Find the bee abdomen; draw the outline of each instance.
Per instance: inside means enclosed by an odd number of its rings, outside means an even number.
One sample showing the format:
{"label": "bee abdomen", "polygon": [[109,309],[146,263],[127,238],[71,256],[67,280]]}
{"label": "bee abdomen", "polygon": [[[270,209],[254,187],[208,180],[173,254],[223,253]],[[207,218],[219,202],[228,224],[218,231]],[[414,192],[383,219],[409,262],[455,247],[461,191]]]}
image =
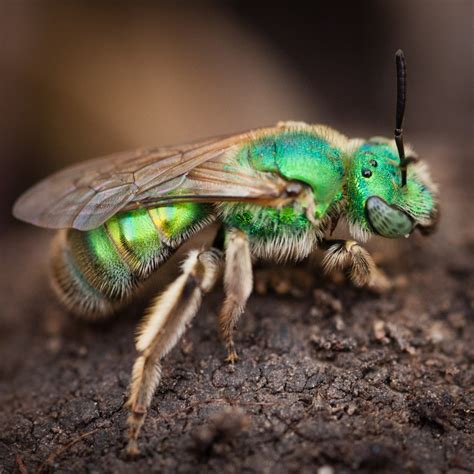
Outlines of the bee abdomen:
{"label": "bee abdomen", "polygon": [[146,279],[171,253],[183,239],[209,221],[209,213],[205,206],[196,204],[180,204],[156,209],[141,209],[122,213],[115,216],[98,228],[85,232],[72,229],[60,232],[53,247],[52,265],[53,277],[53,287],[61,300],[70,311],[78,315],[90,318],[97,318],[106,316],[123,306],[140,283]]}
{"label": "bee abdomen", "polygon": [[52,265],[53,287],[62,303],[73,313],[77,315],[94,319],[107,316],[122,306],[131,292],[138,284],[138,279],[114,247],[103,226],[93,231],[83,232],[72,229],[59,234],[53,246]]}

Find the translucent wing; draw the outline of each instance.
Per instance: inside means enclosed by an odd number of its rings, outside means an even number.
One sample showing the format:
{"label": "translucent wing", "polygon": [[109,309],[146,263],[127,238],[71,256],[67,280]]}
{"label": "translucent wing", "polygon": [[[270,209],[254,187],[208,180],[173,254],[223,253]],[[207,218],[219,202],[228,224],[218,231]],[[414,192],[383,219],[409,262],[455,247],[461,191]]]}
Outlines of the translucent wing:
{"label": "translucent wing", "polygon": [[[249,166],[238,164],[234,159],[237,152],[243,144],[255,136],[248,133],[218,138],[190,145],[139,150],[117,154],[89,161],[63,170],[43,180],[23,194],[14,205],[13,213],[17,218],[39,226],[51,228],[75,228],[81,230],[89,230],[97,227],[119,211],[141,207],[148,207],[180,201],[267,200],[277,198],[284,192],[286,181],[275,175],[257,172]],[[266,133],[275,129],[265,129]]]}

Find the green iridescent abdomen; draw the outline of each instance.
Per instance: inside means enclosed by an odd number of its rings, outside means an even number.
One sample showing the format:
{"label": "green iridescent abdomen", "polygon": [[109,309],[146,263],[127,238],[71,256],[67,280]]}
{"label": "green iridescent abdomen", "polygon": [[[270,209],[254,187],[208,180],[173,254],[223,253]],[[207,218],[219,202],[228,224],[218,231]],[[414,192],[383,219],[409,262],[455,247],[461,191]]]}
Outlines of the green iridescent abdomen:
{"label": "green iridescent abdomen", "polygon": [[93,230],[84,232],[72,229],[60,234],[53,256],[53,268],[54,286],[61,298],[73,312],[94,316],[106,315],[118,307],[138,284],[146,279],[180,244],[187,237],[212,219],[210,208],[204,204],[190,203],[181,203],[170,206],[136,210],[119,213],[101,226]]}

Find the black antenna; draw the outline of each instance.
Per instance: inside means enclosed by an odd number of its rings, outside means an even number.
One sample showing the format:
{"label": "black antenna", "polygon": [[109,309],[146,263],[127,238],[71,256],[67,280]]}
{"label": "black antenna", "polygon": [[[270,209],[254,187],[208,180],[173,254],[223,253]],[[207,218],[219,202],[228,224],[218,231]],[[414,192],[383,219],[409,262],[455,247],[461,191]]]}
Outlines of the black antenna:
{"label": "black antenna", "polygon": [[395,57],[396,61],[397,77],[397,93],[396,116],[396,125],[394,133],[395,140],[400,159],[400,166],[402,178],[402,186],[406,186],[407,170],[407,165],[403,142],[403,123],[406,100],[406,64],[403,52],[400,48],[396,53]]}

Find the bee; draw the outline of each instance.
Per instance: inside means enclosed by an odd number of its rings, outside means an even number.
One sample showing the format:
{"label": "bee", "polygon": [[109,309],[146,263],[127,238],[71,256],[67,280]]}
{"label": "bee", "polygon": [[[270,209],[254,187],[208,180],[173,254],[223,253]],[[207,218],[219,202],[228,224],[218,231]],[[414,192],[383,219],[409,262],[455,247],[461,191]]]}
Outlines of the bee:
{"label": "bee", "polygon": [[[189,145],[143,149],[93,160],[63,170],[45,179],[23,194],[15,204],[13,212],[17,218],[42,227],[60,229],[53,245],[52,264],[53,286],[59,298],[71,312],[87,318],[102,318],[113,313],[131,299],[140,285],[185,241],[203,227],[217,222],[219,229],[212,244],[190,252],[183,262],[180,275],[152,303],[139,328],[136,341],[138,356],[133,367],[128,402],[128,454],[138,454],[138,436],[161,376],[161,360],[176,344],[198,311],[203,297],[223,275],[225,298],[218,317],[219,329],[227,349],[227,360],[233,364],[238,359],[233,340],[234,329],[253,289],[252,258],[262,258],[279,261],[304,259],[318,247],[326,251],[323,263],[324,269],[345,268],[356,286],[373,285],[380,274],[371,256],[357,241],[364,242],[373,234],[388,238],[408,237],[416,228],[426,235],[433,230],[438,218],[438,192],[424,163],[419,161],[412,150],[404,147],[402,128],[406,97],[406,67],[403,53],[399,50],[396,54],[397,84],[396,125],[394,138],[350,139],[329,127],[298,122],[280,122],[276,126],[207,140]],[[347,221],[352,240],[331,240],[330,236],[342,216]]]}

